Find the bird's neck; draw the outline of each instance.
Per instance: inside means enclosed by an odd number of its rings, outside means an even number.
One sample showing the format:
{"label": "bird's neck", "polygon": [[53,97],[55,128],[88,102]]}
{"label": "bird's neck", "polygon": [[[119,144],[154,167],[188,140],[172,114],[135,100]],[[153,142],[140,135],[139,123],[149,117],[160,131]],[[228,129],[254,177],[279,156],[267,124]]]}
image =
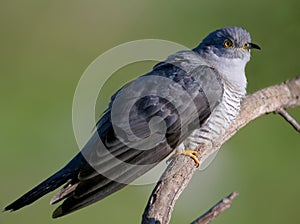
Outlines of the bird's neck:
{"label": "bird's neck", "polygon": [[216,69],[224,79],[225,79],[231,84],[240,89],[240,91],[246,91],[247,84],[247,80],[245,74],[245,69],[247,62],[251,59],[249,58],[240,59],[236,58],[230,58],[220,57],[214,54],[211,54],[207,55],[207,54],[203,56],[203,58],[207,64],[212,67]]}
{"label": "bird's neck", "polygon": [[218,58],[218,63],[212,64],[212,66],[216,68],[220,73],[222,77],[223,77],[232,84],[236,86],[241,88],[241,90],[246,90],[247,82],[247,80],[245,74],[245,70],[246,62],[245,62],[240,59],[232,59],[222,58]]}

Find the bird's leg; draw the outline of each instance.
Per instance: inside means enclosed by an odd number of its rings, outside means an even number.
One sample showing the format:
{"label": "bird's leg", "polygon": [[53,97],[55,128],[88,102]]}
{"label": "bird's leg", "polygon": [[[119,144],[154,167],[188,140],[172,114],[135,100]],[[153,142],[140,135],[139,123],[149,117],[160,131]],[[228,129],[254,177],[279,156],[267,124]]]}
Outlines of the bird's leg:
{"label": "bird's leg", "polygon": [[188,156],[193,159],[196,164],[197,169],[200,165],[199,158],[198,158],[200,154],[199,153],[198,151],[194,150],[184,150],[181,152],[176,152],[176,155],[184,155]]}

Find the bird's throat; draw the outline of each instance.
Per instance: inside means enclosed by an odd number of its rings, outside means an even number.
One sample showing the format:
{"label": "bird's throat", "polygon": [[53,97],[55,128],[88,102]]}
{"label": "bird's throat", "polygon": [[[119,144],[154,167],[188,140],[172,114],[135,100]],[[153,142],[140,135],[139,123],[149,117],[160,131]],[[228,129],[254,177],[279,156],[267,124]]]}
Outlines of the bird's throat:
{"label": "bird's throat", "polygon": [[220,58],[220,56],[217,60],[213,60],[210,62],[213,67],[218,71],[219,71],[221,76],[223,77],[232,84],[236,86],[241,88],[241,90],[245,90],[247,85],[247,80],[245,74],[245,67],[248,61],[240,59],[236,59]]}

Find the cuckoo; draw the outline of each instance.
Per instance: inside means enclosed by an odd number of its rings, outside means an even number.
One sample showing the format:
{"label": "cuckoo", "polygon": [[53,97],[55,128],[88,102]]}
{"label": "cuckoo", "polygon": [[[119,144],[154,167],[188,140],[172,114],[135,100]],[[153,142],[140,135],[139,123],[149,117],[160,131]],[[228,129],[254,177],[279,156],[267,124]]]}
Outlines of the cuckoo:
{"label": "cuckoo", "polygon": [[51,199],[51,205],[63,201],[53,213],[53,218],[60,217],[87,206],[102,199],[124,187],[148,171],[167,157],[173,152],[189,156],[199,165],[197,150],[202,145],[212,144],[215,138],[225,133],[231,122],[233,122],[239,113],[241,102],[246,93],[247,80],[245,74],[245,67],[250,58],[250,49],[261,49],[258,45],[251,42],[250,34],[241,27],[226,27],[210,33],[195,49],[181,51],[169,56],[166,60],[155,65],[151,71],[126,84],[111,97],[111,101],[96,125],[95,132],[80,152],[65,166],[54,174],[5,208],[4,211],[14,211],[32,203],[46,194],[64,185],[58,193]]}

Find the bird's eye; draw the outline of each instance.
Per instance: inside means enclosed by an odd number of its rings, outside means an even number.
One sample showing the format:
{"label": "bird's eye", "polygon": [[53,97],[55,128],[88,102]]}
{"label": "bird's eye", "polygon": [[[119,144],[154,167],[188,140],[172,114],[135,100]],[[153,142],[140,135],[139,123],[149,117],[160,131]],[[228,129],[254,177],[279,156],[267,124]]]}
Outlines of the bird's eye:
{"label": "bird's eye", "polygon": [[225,48],[232,48],[233,46],[233,42],[231,41],[232,40],[226,39],[223,44]]}

